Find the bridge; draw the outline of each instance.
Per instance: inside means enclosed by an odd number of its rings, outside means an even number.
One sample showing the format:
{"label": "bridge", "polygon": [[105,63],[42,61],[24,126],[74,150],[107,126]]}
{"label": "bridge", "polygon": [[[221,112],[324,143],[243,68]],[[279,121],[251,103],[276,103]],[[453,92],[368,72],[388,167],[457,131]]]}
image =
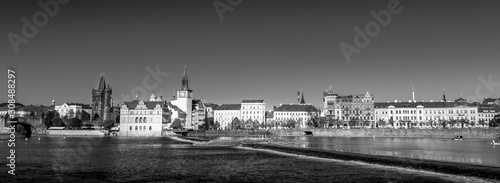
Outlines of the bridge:
{"label": "bridge", "polygon": [[26,132],[25,136],[27,137],[31,137],[32,133],[32,127],[35,131],[36,133],[36,128],[30,124],[25,122],[21,122],[17,121],[14,122],[8,122],[8,127],[14,126],[16,129],[17,125],[19,125],[23,126],[26,131]]}

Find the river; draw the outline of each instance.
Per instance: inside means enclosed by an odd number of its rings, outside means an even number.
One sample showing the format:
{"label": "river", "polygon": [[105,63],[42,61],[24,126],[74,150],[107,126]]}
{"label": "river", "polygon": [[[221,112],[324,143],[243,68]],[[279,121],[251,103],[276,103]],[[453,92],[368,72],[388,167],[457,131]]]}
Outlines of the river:
{"label": "river", "polygon": [[[478,180],[464,177],[439,174],[359,163],[301,157],[290,155],[231,147],[206,147],[194,146],[190,143],[178,141],[165,137],[150,138],[128,137],[96,138],[74,137],[57,137],[35,136],[28,139],[16,138],[15,156],[16,176],[8,174],[9,166],[0,166],[0,182],[151,182],[159,181],[176,182],[469,182]],[[0,139],[1,147],[0,151],[1,163],[5,165],[9,162],[5,157],[9,156],[9,149],[6,145],[8,141],[5,136]],[[326,139],[314,138],[311,142],[320,142]],[[309,141],[301,137],[295,137],[299,140]]]}

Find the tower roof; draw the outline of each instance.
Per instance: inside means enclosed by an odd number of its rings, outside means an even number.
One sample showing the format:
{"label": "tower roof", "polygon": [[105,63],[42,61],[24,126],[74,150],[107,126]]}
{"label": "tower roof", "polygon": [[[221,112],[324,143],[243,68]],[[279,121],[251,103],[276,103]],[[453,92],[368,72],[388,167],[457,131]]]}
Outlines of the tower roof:
{"label": "tower roof", "polygon": [[101,91],[105,90],[107,86],[106,85],[105,79],[103,74],[101,72],[101,77],[99,83],[98,88],[97,90]]}
{"label": "tower roof", "polygon": [[303,91],[302,94],[300,103],[302,104],[305,104],[305,101]]}
{"label": "tower roof", "polygon": [[186,71],[186,66],[185,66],[183,75],[182,80],[182,85],[180,89],[181,90],[185,90],[192,91],[189,87],[188,83],[189,79],[188,81],[188,75]]}

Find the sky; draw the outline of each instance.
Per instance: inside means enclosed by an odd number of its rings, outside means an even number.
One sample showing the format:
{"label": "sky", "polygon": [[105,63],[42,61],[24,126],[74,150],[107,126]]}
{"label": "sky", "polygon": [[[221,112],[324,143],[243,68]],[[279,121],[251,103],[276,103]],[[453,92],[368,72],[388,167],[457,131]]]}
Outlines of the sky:
{"label": "sky", "polygon": [[[472,1],[452,0],[435,1],[427,0],[399,1],[400,12],[392,14],[386,26],[381,26],[369,12],[389,11],[392,0],[340,0],[336,1],[300,0],[251,0],[233,1],[234,6],[227,0],[116,1],[74,0],[58,5],[58,11],[44,19],[45,11],[36,1],[21,0],[4,2],[0,9],[0,59],[2,63],[0,69],[4,76],[0,91],[7,91],[7,69],[16,70],[16,101],[25,104],[49,104],[54,99],[58,105],[64,102],[91,103],[91,87],[97,87],[102,72],[113,89],[112,96],[116,105],[132,99],[141,91],[140,97],[154,93],[170,100],[174,90],[181,88],[181,78],[185,65],[189,76],[189,84],[196,98],[220,104],[239,103],[244,99],[265,99],[267,109],[286,103],[296,103],[297,91],[304,92],[306,102],[322,107],[322,93],[331,85],[341,95],[373,93],[376,101],[410,100],[413,86],[417,100],[440,100],[444,89],[449,100],[461,97],[472,100],[500,96],[500,75],[499,70],[500,46],[499,1],[489,0]],[[355,44],[357,26],[366,35],[365,25],[373,25],[369,31],[379,32],[369,37],[370,42],[362,47]],[[360,51],[351,55],[349,63],[340,46],[343,41]],[[38,22],[36,33],[27,30],[23,17],[31,23]],[[15,46],[11,41],[14,34],[28,41]],[[222,12],[223,22],[213,4],[233,10]],[[7,92],[1,92],[0,101],[7,101]],[[150,74],[158,68],[161,74]],[[377,31],[373,22],[380,27]]]}

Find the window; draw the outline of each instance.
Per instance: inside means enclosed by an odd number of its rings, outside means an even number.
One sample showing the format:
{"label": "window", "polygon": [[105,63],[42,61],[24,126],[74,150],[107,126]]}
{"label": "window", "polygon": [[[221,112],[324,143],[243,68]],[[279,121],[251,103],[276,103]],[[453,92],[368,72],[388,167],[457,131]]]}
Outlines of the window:
{"label": "window", "polygon": [[144,119],[144,123],[148,122],[147,121],[145,117]]}
{"label": "window", "polygon": [[142,130],[142,126],[139,126],[139,130]]}
{"label": "window", "polygon": [[132,130],[132,126],[130,126],[129,130],[131,131]]}
{"label": "window", "polygon": [[138,126],[135,126],[135,130],[138,130]]}
{"label": "window", "polygon": [[135,118],[135,123],[139,122],[138,121],[138,117]]}
{"label": "window", "polygon": [[149,126],[149,130],[152,130],[152,126]]}
{"label": "window", "polygon": [[143,126],[143,130],[146,130],[146,126]]}

